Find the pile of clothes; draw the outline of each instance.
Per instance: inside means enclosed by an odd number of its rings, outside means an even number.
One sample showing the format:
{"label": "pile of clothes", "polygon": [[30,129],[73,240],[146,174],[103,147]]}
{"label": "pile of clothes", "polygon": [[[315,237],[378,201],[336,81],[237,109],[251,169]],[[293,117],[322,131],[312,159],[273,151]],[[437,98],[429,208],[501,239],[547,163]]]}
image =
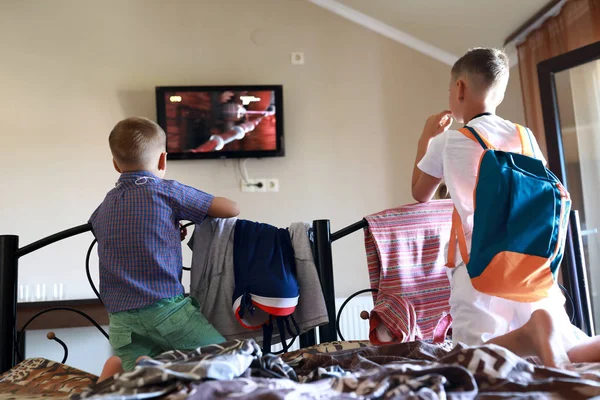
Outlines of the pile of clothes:
{"label": "pile of clothes", "polygon": [[191,399],[196,400],[234,398],[244,400],[273,399],[402,399],[551,398],[586,399],[600,395],[600,369],[597,364],[578,366],[572,371],[543,368],[518,357],[504,348],[493,345],[469,348],[459,345],[452,350],[449,344],[435,345],[424,342],[401,343],[376,347],[361,343],[344,342],[300,350],[280,357],[262,353],[260,347],[252,340],[208,346],[189,353],[174,351],[165,353],[153,360],[142,360],[133,371],[121,374],[88,389],[73,399],[110,399],[135,400],[162,398],[170,400]]}
{"label": "pile of clothes", "polygon": [[[195,227],[194,233],[188,244],[193,252],[191,274],[190,295],[198,300],[201,312],[208,320],[227,340],[257,338],[262,334],[260,340],[266,347],[285,338],[285,333],[295,336],[329,322],[327,311],[314,259],[310,237],[311,226],[305,223],[295,223],[285,230],[270,225],[238,219],[209,219]],[[273,321],[280,327],[273,332]]]}

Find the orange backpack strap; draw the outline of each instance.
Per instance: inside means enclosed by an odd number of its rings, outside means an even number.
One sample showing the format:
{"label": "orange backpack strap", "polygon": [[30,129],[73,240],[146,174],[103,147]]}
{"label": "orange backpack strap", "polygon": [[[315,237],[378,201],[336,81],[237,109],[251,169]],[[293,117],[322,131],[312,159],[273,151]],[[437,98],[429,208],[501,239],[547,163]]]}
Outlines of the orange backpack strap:
{"label": "orange backpack strap", "polygon": [[[463,134],[463,135],[477,143],[479,143],[478,141],[470,130],[466,128],[462,128],[457,131]],[[479,135],[481,139],[487,147],[489,149],[495,150],[496,148],[482,135],[478,132],[477,132]]]}
{"label": "orange backpack strap", "polygon": [[531,157],[535,156],[533,148],[533,142],[531,136],[531,134],[528,129],[516,123],[515,125],[519,134],[522,148],[522,154]]}
{"label": "orange backpack strap", "polygon": [[446,266],[450,268],[454,268],[455,266],[456,249],[457,241],[461,257],[466,266],[469,262],[469,255],[467,250],[466,239],[463,226],[462,221],[458,212],[455,207],[453,211],[451,233],[449,242],[448,253],[448,260]]}

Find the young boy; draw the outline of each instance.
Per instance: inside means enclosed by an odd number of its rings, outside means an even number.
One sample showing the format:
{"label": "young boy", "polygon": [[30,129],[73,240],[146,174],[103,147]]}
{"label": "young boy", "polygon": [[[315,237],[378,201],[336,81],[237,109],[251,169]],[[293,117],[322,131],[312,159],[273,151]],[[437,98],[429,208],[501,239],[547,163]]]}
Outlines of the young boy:
{"label": "young boy", "polygon": [[[469,252],[474,211],[473,192],[476,184],[478,164],[483,151],[480,145],[457,131],[448,130],[453,120],[474,128],[495,147],[505,151],[521,152],[520,138],[514,124],[495,115],[496,108],[502,102],[509,78],[509,65],[507,56],[499,49],[477,48],[468,52],[456,62],[451,71],[449,98],[450,109],[429,117],[419,141],[412,181],[412,194],[416,201],[426,202],[431,199],[443,177],[464,226]],[[453,322],[453,343],[461,342],[467,345],[479,345],[485,343],[493,343],[504,347],[523,357],[538,356],[545,366],[555,367],[569,362],[600,361],[600,339],[588,337],[571,324],[564,308],[564,297],[556,285],[548,298],[534,303],[521,303],[483,294],[473,288],[465,266],[460,260],[456,260],[457,267],[448,270],[451,287],[450,305]],[[532,136],[534,154],[542,160],[542,154],[537,143]]]}
{"label": "young boy", "polygon": [[188,220],[200,225],[207,216],[226,218],[237,216],[240,212],[237,204],[225,198],[217,198],[175,181],[163,179],[166,169],[166,134],[156,123],[144,118],[128,118],[118,123],[110,133],[109,141],[114,167],[121,175],[114,189],[109,192],[90,220],[98,245],[101,297],[110,317],[110,342],[116,355],[121,359],[125,370],[131,370],[140,356],[155,356],[172,349],[191,350],[201,346],[223,342],[224,338],[206,321],[194,299],[184,297],[184,289],[181,283],[182,271],[182,256],[179,220]]}

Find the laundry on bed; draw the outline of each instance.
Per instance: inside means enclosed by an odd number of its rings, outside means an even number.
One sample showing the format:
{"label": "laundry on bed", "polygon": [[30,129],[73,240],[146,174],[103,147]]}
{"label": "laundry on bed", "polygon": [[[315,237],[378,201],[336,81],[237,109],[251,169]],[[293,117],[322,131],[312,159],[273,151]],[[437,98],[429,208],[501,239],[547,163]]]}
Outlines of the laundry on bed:
{"label": "laundry on bed", "polygon": [[80,395],[74,396],[75,400],[86,398],[103,399],[140,400],[149,398],[190,399],[234,398],[247,400],[300,398],[311,400],[363,398],[367,399],[400,398],[423,399],[464,399],[489,398],[502,399],[563,398],[572,400],[587,399],[600,395],[600,370],[597,364],[574,365],[570,371],[540,367],[498,346],[493,345],[466,347],[460,344],[454,348],[448,343],[437,345],[421,342],[402,343],[379,346],[367,346],[341,342],[335,346],[341,350],[331,352],[316,348],[304,349],[278,357],[270,354],[265,355],[253,339],[209,346],[187,353],[175,351],[167,352],[153,360],[143,360],[134,371],[123,373],[90,388]]}
{"label": "laundry on bed", "polygon": [[201,312],[214,327],[228,340],[255,337],[256,333],[247,330],[240,325],[231,310],[235,284],[234,280],[233,257],[234,232],[236,219],[209,219],[200,225],[196,225],[194,232],[188,244],[193,252],[190,275],[190,295],[199,302]]}
{"label": "laundry on bed", "polygon": [[234,278],[235,284],[233,302],[233,310],[239,323],[246,328],[252,330],[263,329],[263,346],[267,349],[271,348],[274,324],[276,324],[285,350],[287,351],[286,338],[286,331],[291,336],[296,336],[300,334],[299,329],[294,319],[290,316],[295,310],[298,303],[299,293],[299,287],[296,275],[296,264],[289,231],[266,224],[243,220],[237,220],[234,235]]}
{"label": "laundry on bed", "polygon": [[136,399],[159,398],[169,395],[185,399],[190,392],[189,384],[206,380],[228,381],[241,377],[253,377],[279,378],[297,380],[294,370],[286,364],[278,357],[271,354],[263,354],[257,343],[253,340],[241,341],[237,340],[223,344],[206,346],[190,352],[175,351],[168,351],[153,359],[141,360],[133,371],[121,373],[110,379],[100,383],[74,399],[105,395],[110,398],[111,394],[118,394],[120,399]]}
{"label": "laundry on bed", "polygon": [[375,306],[370,315],[370,340],[375,344],[421,340],[437,342],[443,342],[451,323],[449,300],[450,294],[450,284],[445,271],[445,249],[448,242],[452,219],[453,203],[449,200],[439,200],[427,203],[408,205],[388,210],[366,217],[369,226],[365,231],[365,243],[371,288],[378,290],[373,296]]}
{"label": "laundry on bed", "polygon": [[311,225],[307,223],[298,222],[290,224],[289,231],[295,255],[297,279],[300,286],[300,296],[298,305],[293,315],[300,328],[301,332],[304,333],[319,326],[328,324],[329,320],[324,297],[315,263],[311,242],[309,239],[309,233],[311,229]]}
{"label": "laundry on bed", "polygon": [[[228,340],[260,337],[261,333],[244,327],[237,319],[232,309],[232,301],[240,298],[235,292],[236,283],[234,258],[235,249],[235,235],[238,219],[208,219],[202,224],[196,226],[194,233],[188,244],[193,251],[190,294],[198,300],[201,312],[216,329]],[[328,323],[327,311],[313,257],[308,235],[309,225],[302,223],[295,223],[287,230],[277,230],[283,239],[287,234],[293,248],[292,255],[295,261],[295,276],[299,285],[299,299],[293,316],[302,334],[318,326]],[[277,330],[275,330],[272,343],[276,343],[280,340]],[[274,246],[273,236],[269,245]],[[262,277],[264,282],[270,277]],[[268,253],[264,257],[272,257]],[[250,278],[260,279],[260,276]]]}

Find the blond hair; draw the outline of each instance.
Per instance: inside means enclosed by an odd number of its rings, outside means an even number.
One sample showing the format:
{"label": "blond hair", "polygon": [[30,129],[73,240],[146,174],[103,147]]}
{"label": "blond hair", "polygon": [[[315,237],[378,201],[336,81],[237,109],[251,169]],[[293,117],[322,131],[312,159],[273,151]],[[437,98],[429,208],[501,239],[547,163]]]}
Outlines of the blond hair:
{"label": "blond hair", "polygon": [[109,136],[109,144],[113,157],[120,166],[124,165],[136,167],[152,167],[152,163],[156,161],[159,154],[166,151],[166,135],[162,128],[154,122],[146,118],[138,117],[131,117],[123,120],[116,124]]}
{"label": "blond hair", "polygon": [[452,68],[452,78],[455,80],[464,77],[470,80],[476,87],[479,91],[495,91],[502,88],[502,95],[505,90],[509,74],[509,60],[507,55],[501,50],[493,48],[472,48],[457,61]]}

